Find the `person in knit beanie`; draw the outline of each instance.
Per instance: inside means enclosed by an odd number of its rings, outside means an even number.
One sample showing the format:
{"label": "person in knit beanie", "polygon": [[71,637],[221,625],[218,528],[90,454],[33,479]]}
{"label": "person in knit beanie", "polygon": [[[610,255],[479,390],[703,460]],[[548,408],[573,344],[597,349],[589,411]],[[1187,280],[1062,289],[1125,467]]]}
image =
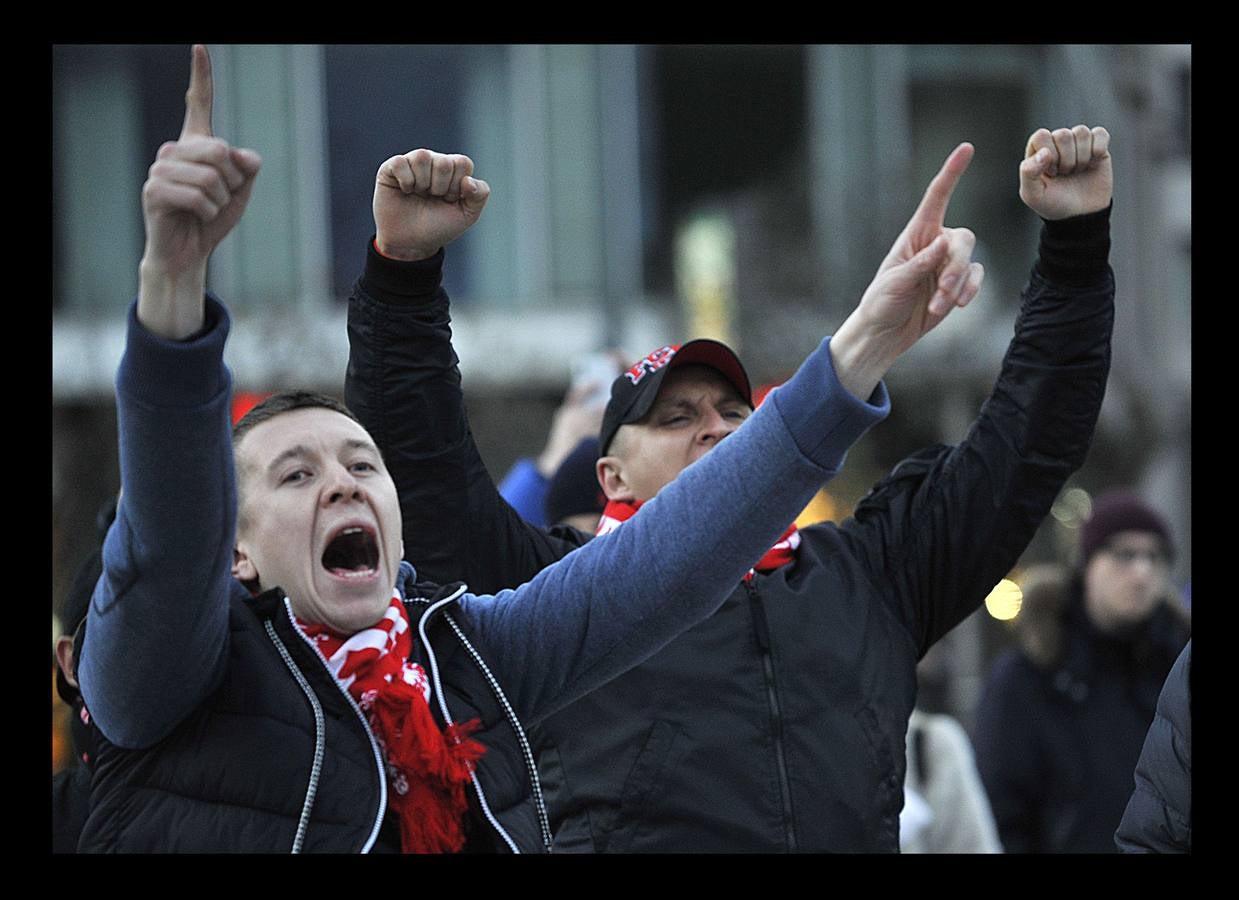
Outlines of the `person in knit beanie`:
{"label": "person in knit beanie", "polygon": [[1079,543],[1082,565],[1086,565],[1096,551],[1104,545],[1115,534],[1125,531],[1144,532],[1157,535],[1161,539],[1168,562],[1173,560],[1174,544],[1169,528],[1164,517],[1149,505],[1134,491],[1124,488],[1115,488],[1102,493],[1093,503],[1092,512],[1081,528]]}
{"label": "person in knit beanie", "polygon": [[1078,566],[1082,574],[1085,605],[1092,623],[1102,632],[1111,633],[1133,628],[1146,620],[1169,593],[1168,575],[1175,548],[1166,519],[1132,491],[1123,487],[1104,492],[1095,499],[1091,515],[1080,529]]}

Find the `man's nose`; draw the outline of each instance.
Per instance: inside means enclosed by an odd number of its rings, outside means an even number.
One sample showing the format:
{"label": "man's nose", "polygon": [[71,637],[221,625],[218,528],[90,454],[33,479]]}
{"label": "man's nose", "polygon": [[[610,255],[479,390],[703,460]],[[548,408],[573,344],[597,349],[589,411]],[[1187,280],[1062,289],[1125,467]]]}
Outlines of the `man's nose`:
{"label": "man's nose", "polygon": [[736,428],[738,424],[723,416],[717,409],[710,408],[704,415],[702,428],[699,434],[699,440],[716,443],[732,433]]}
{"label": "man's nose", "polygon": [[323,497],[324,506],[348,500],[361,500],[364,495],[361,484],[354,475],[346,466],[331,466],[324,486]]}

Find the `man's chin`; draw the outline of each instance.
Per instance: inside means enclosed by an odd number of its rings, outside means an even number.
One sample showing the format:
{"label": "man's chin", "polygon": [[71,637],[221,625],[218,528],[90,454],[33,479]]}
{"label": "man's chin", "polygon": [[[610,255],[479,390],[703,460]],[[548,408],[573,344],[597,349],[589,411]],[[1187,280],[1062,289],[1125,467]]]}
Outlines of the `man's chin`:
{"label": "man's chin", "polygon": [[373,625],[381,619],[393,596],[393,586],[377,570],[373,577],[363,578],[342,578],[328,574],[320,592],[321,607],[333,628],[351,634]]}

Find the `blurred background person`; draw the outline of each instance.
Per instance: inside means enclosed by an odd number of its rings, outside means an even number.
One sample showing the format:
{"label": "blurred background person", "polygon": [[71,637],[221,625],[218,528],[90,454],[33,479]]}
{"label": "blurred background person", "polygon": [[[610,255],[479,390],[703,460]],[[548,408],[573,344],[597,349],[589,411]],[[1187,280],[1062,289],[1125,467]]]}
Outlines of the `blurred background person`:
{"label": "blurred background person", "polygon": [[1133,774],[1165,678],[1190,635],[1190,621],[1167,578],[1176,548],[1165,519],[1133,492],[1119,488],[1099,495],[1079,533],[1078,560],[1073,570],[1045,564],[1031,568],[1023,579],[1024,602],[1016,623],[1017,646],[1000,656],[994,665],[976,713],[974,744],[980,771],[1006,852],[1115,852],[1114,834],[1132,792]]}
{"label": "blurred background person", "polygon": [[544,505],[545,522],[549,525],[566,525],[588,533],[595,533],[607,500],[599,485],[595,470],[599,452],[599,440],[595,434],[582,440],[561,464],[549,482]]}
{"label": "blurred background person", "polygon": [[933,646],[917,665],[918,699],[909,721],[906,743],[907,767],[904,808],[900,816],[900,850],[906,853],[1001,853],[1002,849],[992,811],[978,772],[972,746],[966,730],[958,720],[941,709],[951,675],[945,663],[945,645],[940,643]]}
{"label": "blurred background person", "polygon": [[[611,383],[625,367],[621,350],[612,350],[589,355],[578,363],[571,385],[560,406],[555,410],[544,448],[536,458],[522,456],[511,467],[498,487],[501,495],[529,524],[544,527],[559,523],[557,518],[547,518],[547,503],[552,477],[586,439],[594,439],[595,460],[597,453],[597,439]],[[591,480],[593,469],[591,460],[590,466]]]}
{"label": "blurred background person", "polygon": [[955,719],[947,715],[927,712],[918,707],[911,713],[907,738],[907,773],[905,783],[905,805],[900,821],[900,847],[904,853],[1001,853],[1002,847],[991,809],[977,770],[971,743],[965,730]]}

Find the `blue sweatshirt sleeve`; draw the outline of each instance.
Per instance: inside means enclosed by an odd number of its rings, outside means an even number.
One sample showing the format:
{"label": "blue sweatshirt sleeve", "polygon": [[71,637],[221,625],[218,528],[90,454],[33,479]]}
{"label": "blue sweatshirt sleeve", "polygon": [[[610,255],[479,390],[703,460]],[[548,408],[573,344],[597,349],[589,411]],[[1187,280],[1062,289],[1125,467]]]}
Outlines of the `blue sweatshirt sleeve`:
{"label": "blue sweatshirt sleeve", "polygon": [[230,432],[231,377],[222,360],[229,324],[226,311],[208,296],[204,331],[185,342],[157,338],[136,320],[136,304],[130,309],[126,345],[116,380],[121,492],[116,517],[103,545],[103,573],[93,594],[79,668],[82,693],[97,725],[113,744],[130,748],[148,746],[165,736],[219,684],[227,654],[229,592],[243,589],[231,576],[236,510],[235,480]]}
{"label": "blue sweatshirt sleeve", "polygon": [[498,487],[499,493],[527,523],[540,527],[546,527],[545,503],[550,483],[538,470],[535,461],[529,458],[521,458],[514,464]]}
{"label": "blue sweatshirt sleeve", "polygon": [[794,375],[735,432],[687,468],[620,528],[587,544],[542,571],[526,585],[490,596],[464,595],[460,605],[492,659],[496,673],[526,725],[531,725],[648,658],[681,633],[714,612],[753,564],[768,550],[818,489],[841,468],[848,448],[889,411],[889,398],[882,384],[865,403],[844,390],[834,371],[827,338]]}

